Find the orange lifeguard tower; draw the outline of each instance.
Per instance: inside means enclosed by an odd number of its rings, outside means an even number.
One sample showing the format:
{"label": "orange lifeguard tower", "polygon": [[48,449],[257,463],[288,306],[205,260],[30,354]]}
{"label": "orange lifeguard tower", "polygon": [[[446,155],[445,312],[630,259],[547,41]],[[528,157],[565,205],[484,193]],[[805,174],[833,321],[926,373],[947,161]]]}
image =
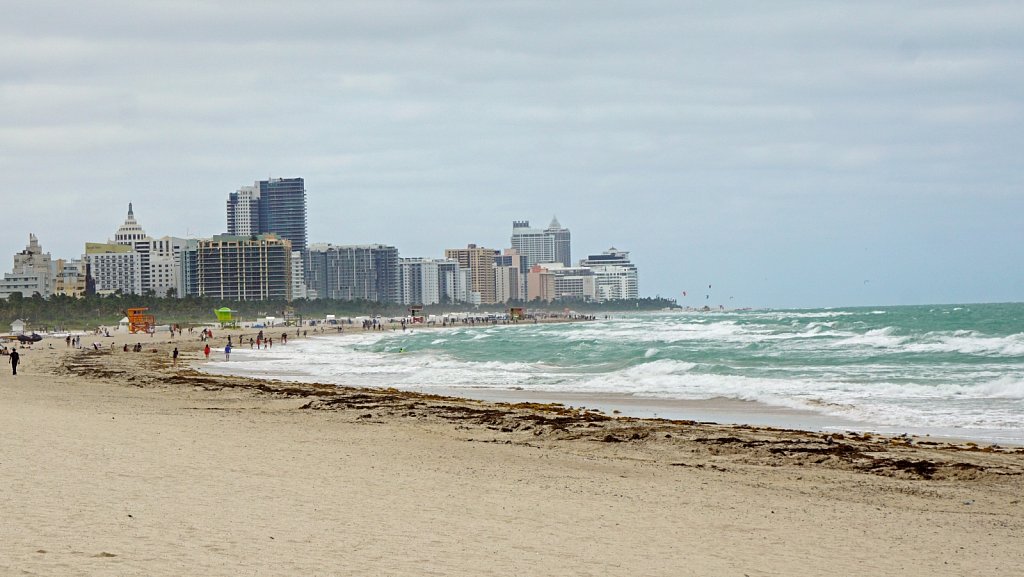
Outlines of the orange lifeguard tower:
{"label": "orange lifeguard tower", "polygon": [[130,308],[126,310],[126,316],[128,319],[128,327],[131,334],[140,332],[151,333],[155,331],[155,317],[152,315],[144,314],[149,308]]}

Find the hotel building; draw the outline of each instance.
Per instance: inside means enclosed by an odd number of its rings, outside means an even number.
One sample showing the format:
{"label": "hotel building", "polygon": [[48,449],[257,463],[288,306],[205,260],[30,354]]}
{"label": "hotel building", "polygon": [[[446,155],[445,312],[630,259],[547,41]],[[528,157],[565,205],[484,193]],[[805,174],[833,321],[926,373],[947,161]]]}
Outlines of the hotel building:
{"label": "hotel building", "polygon": [[580,261],[580,266],[588,268],[592,270],[596,280],[596,300],[601,301],[631,299],[639,298],[637,269],[629,260],[629,251],[620,251],[613,247],[599,255],[591,255]]}

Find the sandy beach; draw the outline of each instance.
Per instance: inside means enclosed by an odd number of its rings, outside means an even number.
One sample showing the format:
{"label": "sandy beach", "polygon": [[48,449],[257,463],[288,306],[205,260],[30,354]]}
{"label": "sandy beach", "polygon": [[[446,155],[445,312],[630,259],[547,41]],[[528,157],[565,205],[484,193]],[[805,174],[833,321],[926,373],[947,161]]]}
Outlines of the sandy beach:
{"label": "sandy beach", "polygon": [[[193,337],[145,339],[143,353],[67,349],[63,340],[45,341],[23,351],[18,377],[0,365],[0,569],[3,575],[736,575],[1019,575],[1024,564],[1024,450],[919,438],[820,433],[679,421],[634,419],[554,405],[493,403],[388,390],[352,389],[205,375],[189,367],[202,361],[201,344]],[[182,358],[172,366],[170,351],[177,345]]]}

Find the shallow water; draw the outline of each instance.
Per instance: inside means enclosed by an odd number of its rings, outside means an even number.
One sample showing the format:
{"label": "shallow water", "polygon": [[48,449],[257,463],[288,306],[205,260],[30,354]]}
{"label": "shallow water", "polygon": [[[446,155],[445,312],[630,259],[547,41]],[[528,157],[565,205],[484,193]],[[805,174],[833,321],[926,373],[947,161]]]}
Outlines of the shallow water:
{"label": "shallow water", "polygon": [[419,390],[513,390],[527,398],[531,392],[549,397],[553,394],[627,395],[642,398],[674,400],[732,399],[815,413],[842,422],[862,422],[890,430],[953,431],[965,437],[1024,443],[1024,303],[901,307],[717,312],[674,312],[616,315],[590,322],[459,327],[443,330],[350,334],[342,338],[303,339],[269,350],[236,349],[230,363],[213,363],[209,370],[362,386],[389,386]]}

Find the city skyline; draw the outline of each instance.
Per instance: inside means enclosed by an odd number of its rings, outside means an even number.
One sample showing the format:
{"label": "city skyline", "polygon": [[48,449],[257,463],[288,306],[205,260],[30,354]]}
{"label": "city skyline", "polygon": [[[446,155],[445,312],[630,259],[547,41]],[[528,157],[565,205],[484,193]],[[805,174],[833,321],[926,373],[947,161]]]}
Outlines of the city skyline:
{"label": "city skyline", "polygon": [[527,220],[512,221],[511,247],[494,249],[467,242],[466,248],[445,248],[443,260],[428,256],[400,257],[397,247],[379,244],[363,245],[307,242],[307,200],[303,177],[262,180],[228,194],[224,233],[201,238],[151,237],[135,217],[134,203],[129,202],[125,219],[108,242],[86,241],[81,257],[51,259],[31,232],[26,249],[14,255],[13,270],[0,278],[0,299],[17,292],[23,295],[144,294],[173,297],[208,296],[230,300],[305,299],[325,298],[411,304],[466,303],[489,306],[510,301],[576,299],[595,301],[639,299],[637,267],[629,261],[629,253],[613,249],[571,263],[571,231],[553,217],[546,230],[531,229]]}
{"label": "city skyline", "polygon": [[309,238],[350,242],[391,244],[414,256],[471,243],[499,247],[506,243],[506,219],[570,217],[574,245],[586,251],[629,250],[643,273],[642,293],[702,305],[690,296],[713,284],[712,305],[797,307],[1023,301],[1024,271],[1021,261],[1024,170],[1016,158],[1024,137],[1024,96],[1021,92],[1024,8],[1019,2],[988,0],[968,4],[879,2],[691,4],[657,2],[525,4],[497,1],[480,10],[461,3],[298,2],[286,12],[272,3],[154,5],[113,0],[72,18],[44,3],[16,1],[4,12],[0,83],[0,166],[5,176],[0,255],[20,251],[31,232],[55,255],[77,254],[81,238],[106,239],[110,223],[96,213],[134,204],[142,220],[156,232],[155,214],[173,226],[158,231],[176,237],[207,237],[224,231],[224,196],[252,178],[303,175],[309,191]]}

